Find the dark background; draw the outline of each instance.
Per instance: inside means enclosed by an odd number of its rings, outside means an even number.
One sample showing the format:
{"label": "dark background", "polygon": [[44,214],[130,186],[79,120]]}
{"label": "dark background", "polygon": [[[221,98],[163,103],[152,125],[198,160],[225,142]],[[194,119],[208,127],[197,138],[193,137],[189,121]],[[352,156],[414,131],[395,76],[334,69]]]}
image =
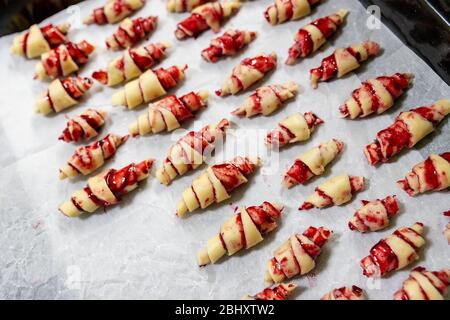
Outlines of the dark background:
{"label": "dark background", "polygon": [[[381,8],[383,22],[407,45],[438,73],[445,82],[450,85],[450,0],[359,0],[364,6],[376,5]],[[0,36],[27,29],[31,24],[36,23],[67,7],[84,0],[0,0]]]}

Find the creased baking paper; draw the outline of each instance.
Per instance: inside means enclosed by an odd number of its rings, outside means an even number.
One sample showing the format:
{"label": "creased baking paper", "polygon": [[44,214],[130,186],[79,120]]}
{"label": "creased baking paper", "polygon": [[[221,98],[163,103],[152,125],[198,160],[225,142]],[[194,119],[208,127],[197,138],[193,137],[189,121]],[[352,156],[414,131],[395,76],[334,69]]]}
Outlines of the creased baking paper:
{"label": "creased baking paper", "polygon": [[[78,219],[68,219],[57,211],[58,206],[86,183],[86,179],[58,181],[58,169],[74,151],[75,146],[57,140],[69,117],[78,114],[87,107],[102,107],[111,114],[99,138],[109,133],[126,134],[128,125],[146,109],[142,107],[131,111],[110,106],[110,97],[117,89],[104,87],[96,83],[81,104],[61,114],[45,117],[32,112],[35,97],[49,84],[32,80],[35,62],[8,54],[13,35],[0,38],[0,147],[0,298],[149,299],[239,299],[246,294],[254,294],[265,287],[264,278],[265,265],[275,249],[293,233],[302,232],[309,226],[325,226],[335,232],[318,260],[316,269],[308,276],[293,279],[299,287],[294,299],[317,299],[334,287],[355,284],[366,290],[370,299],[391,299],[413,266],[422,265],[433,270],[449,266],[449,247],[441,232],[450,220],[441,214],[450,208],[448,191],[411,198],[395,186],[395,181],[403,177],[415,163],[422,161],[429,153],[450,151],[450,125],[448,119],[430,136],[412,150],[377,168],[368,165],[363,155],[363,147],[372,141],[378,131],[392,123],[394,117],[401,111],[450,97],[449,87],[419,58],[386,28],[371,18],[357,1],[325,1],[307,18],[273,27],[264,20],[263,11],[272,1],[245,1],[240,12],[221,29],[240,28],[258,31],[258,38],[237,57],[210,64],[201,59],[200,52],[216,34],[209,30],[195,40],[176,41],[173,32],[177,23],[188,14],[167,14],[163,0],[150,0],[136,15],[159,15],[159,26],[148,42],[169,41],[173,45],[161,66],[188,63],[187,79],[173,93],[183,94],[193,90],[208,90],[211,94],[208,108],[184,126],[188,131],[227,118],[234,123],[223,150],[217,152],[217,159],[231,158],[233,148],[261,154],[265,165],[250,180],[248,185],[238,190],[229,201],[196,213],[182,220],[175,217],[175,203],[201,169],[176,180],[167,188],[153,177],[115,207]],[[261,83],[282,83],[295,80],[303,88],[297,98],[269,117],[257,117],[250,120],[232,117],[230,113],[250,94],[251,90],[234,97],[218,98],[213,93],[241,59],[262,52],[279,54],[279,67]],[[198,268],[195,255],[234,212],[235,207],[259,204],[265,200],[282,202],[286,207],[280,227],[258,246],[205,268]],[[358,262],[380,238],[391,233],[398,227],[411,225],[420,220],[426,225],[427,243],[418,262],[382,280],[366,280]],[[414,85],[392,109],[380,116],[354,121],[339,119],[338,108],[362,80],[396,72],[411,72],[415,74]],[[343,79],[321,84],[316,91],[309,87],[309,71],[336,48],[369,39],[380,42],[383,53]],[[314,19],[334,12],[341,8],[350,9],[346,25],[321,51],[293,66],[285,66],[284,61],[297,29]],[[281,186],[282,175],[297,155],[330,138],[342,139],[346,144],[345,152],[329,167],[325,175],[304,186],[283,190]],[[68,20],[77,28],[69,33],[70,40],[89,40],[98,46],[93,58],[79,73],[88,76],[95,70],[105,67],[110,59],[118,54],[105,51],[104,40],[117,26],[83,26],[80,20],[105,1],[87,1],[49,18],[47,22],[59,23]],[[343,172],[367,177],[369,187],[345,206],[300,212],[296,209],[320,182]],[[263,141],[264,134],[286,116],[297,111],[312,111],[325,121],[306,143],[300,143],[282,150],[279,154],[267,154]],[[396,193],[402,209],[389,228],[380,232],[365,234],[351,232],[346,224],[363,199],[381,198]],[[119,168],[131,162],[153,157],[159,166],[169,147],[183,131],[173,134],[163,134],[129,140],[105,168]]]}

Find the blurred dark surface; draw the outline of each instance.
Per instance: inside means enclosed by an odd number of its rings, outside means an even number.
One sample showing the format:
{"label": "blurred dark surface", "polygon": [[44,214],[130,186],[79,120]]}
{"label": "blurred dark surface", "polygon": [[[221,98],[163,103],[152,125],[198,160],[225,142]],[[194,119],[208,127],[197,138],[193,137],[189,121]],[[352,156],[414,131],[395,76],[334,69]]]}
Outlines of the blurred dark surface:
{"label": "blurred dark surface", "polygon": [[366,7],[370,5],[376,5],[381,8],[382,20],[398,37],[435,70],[446,83],[450,86],[450,0],[360,0]]}
{"label": "blurred dark surface", "polygon": [[48,17],[72,5],[84,1],[82,0],[0,0],[0,36],[24,30],[33,24],[38,23]]}

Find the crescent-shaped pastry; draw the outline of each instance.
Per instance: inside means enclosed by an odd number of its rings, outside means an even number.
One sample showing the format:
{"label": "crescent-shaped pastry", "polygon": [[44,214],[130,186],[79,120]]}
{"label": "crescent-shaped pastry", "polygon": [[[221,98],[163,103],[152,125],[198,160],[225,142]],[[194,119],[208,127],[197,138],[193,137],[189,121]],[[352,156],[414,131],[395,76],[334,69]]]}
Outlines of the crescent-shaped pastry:
{"label": "crescent-shaped pastry", "polygon": [[335,77],[339,78],[360,67],[360,63],[367,60],[371,57],[376,56],[380,51],[380,46],[376,42],[369,41],[352,45],[346,48],[338,48],[329,56],[323,59],[319,68],[310,69],[311,85],[314,89],[318,87],[318,82],[327,81]]}
{"label": "crescent-shaped pastry", "polygon": [[379,241],[376,245],[371,248],[369,255],[362,259],[360,263],[363,270],[363,274],[368,277],[383,277],[388,273],[405,267],[419,258],[419,249],[425,244],[425,240],[423,237],[423,223],[417,222],[411,227],[404,227],[397,229],[394,233]]}
{"label": "crescent-shaped pastry", "polygon": [[297,59],[304,58],[315,52],[324,45],[331,36],[335,34],[339,27],[343,24],[348,13],[348,10],[342,9],[328,16],[317,19],[298,30],[294,39],[294,43],[290,48],[288,52],[288,57],[285,63],[289,65],[294,64]]}
{"label": "crescent-shaped pastry", "polygon": [[307,112],[304,114],[297,112],[287,117],[280,122],[278,124],[277,128],[269,132],[266,137],[266,144],[270,147],[276,146],[280,148],[286,145],[302,141],[308,141],[316,127],[323,123],[324,121],[311,112]]}
{"label": "crescent-shaped pastry", "polygon": [[168,155],[163,162],[163,166],[156,171],[156,177],[162,184],[167,185],[178,176],[182,176],[188,172],[196,169],[206,161],[207,156],[211,154],[215,148],[217,143],[223,142],[227,130],[229,126],[229,122],[227,119],[223,119],[217,124],[211,124],[202,128],[200,131],[193,131],[189,132],[181,138],[173,145],[169,149]]}
{"label": "crescent-shaped pastry", "polygon": [[72,194],[71,199],[61,205],[59,209],[62,213],[68,217],[76,217],[84,213],[92,213],[101,207],[111,206],[120,202],[122,197],[138,187],[138,182],[148,178],[154,161],[153,159],[149,159],[136,164],[133,163],[119,170],[111,169],[89,179],[87,185],[84,189],[79,190]]}
{"label": "crescent-shaped pastry", "polygon": [[119,105],[125,106],[130,109],[132,109],[142,104],[149,102],[165,95],[167,91],[177,86],[185,77],[185,70],[187,69],[187,65],[181,65],[179,66],[172,66],[166,69],[165,68],[161,68],[154,70],[149,69],[138,77],[140,78],[131,81],[126,84],[123,89],[115,93],[112,97],[112,104],[116,106]]}
{"label": "crescent-shaped pastry", "polygon": [[190,92],[180,97],[176,97],[175,95],[171,95],[149,105],[147,112],[146,112],[138,117],[137,121],[129,125],[129,131],[132,136],[144,135],[152,133],[154,134],[164,131],[170,132],[180,127],[183,122],[193,118],[195,114],[201,109],[205,108],[207,104],[208,92],[204,91],[197,92],[199,93]]}
{"label": "crescent-shaped pastry", "polygon": [[196,37],[206,30],[211,28],[215,33],[219,32],[222,24],[225,20],[236,13],[240,8],[242,4],[238,1],[231,1],[221,2],[217,1],[204,4],[193,9],[191,15],[179,23],[177,24],[177,28],[175,31],[175,35],[178,40],[181,40],[190,37]]}
{"label": "crescent-shaped pastry", "polygon": [[321,247],[325,244],[332,233],[331,231],[323,227],[316,228],[311,226],[302,234],[294,234],[286,241],[274,252],[274,256],[267,264],[267,269],[265,275],[265,280],[270,283],[280,283],[297,275],[302,275],[306,274],[316,267],[315,260],[321,252]]}
{"label": "crescent-shaped pastry", "polygon": [[90,174],[105,164],[105,161],[111,158],[116,154],[117,150],[128,138],[128,136],[123,136],[123,137],[113,134],[109,134],[104,138],[88,145],[79,147],[75,151],[75,152],[69,159],[66,164],[59,169],[59,178],[62,180],[67,178],[71,179],[81,174],[81,175],[85,176]]}
{"label": "crescent-shaped pastry", "polygon": [[346,174],[338,176],[329,179],[314,189],[316,191],[306,199],[299,209],[300,210],[309,210],[315,207],[319,209],[333,205],[341,205],[350,201],[355,193],[364,190],[364,177],[360,176],[350,176]]}
{"label": "crescent-shaped pastry", "polygon": [[92,86],[92,80],[88,78],[80,78],[82,77],[72,78],[70,77],[62,80],[56,79],[51,82],[47,90],[40,94],[37,99],[34,108],[34,112],[46,115],[53,112],[59,112],[72,106],[77,104],[81,98]]}
{"label": "crescent-shaped pastry", "polygon": [[283,208],[281,205],[265,201],[259,206],[242,207],[238,213],[234,215],[221,225],[220,231],[216,236],[209,239],[206,248],[200,251],[197,256],[199,266],[204,266],[211,263],[215,263],[225,255],[230,256],[241,250],[250,248],[264,240],[262,236],[277,228],[277,220],[281,215]]}
{"label": "crescent-shaped pastry", "polygon": [[66,42],[66,36],[71,25],[65,22],[64,24],[57,26],[49,24],[41,28],[36,24],[31,26],[28,31],[14,38],[11,49],[11,53],[27,57],[28,59],[39,57],[44,53]]}
{"label": "crescent-shaped pastry", "polygon": [[86,109],[84,112],[72,118],[67,122],[66,127],[58,139],[67,142],[77,142],[83,140],[88,140],[95,137],[99,134],[100,128],[105,124],[106,111],[93,109]]}
{"label": "crescent-shaped pastry", "polygon": [[134,49],[129,49],[122,55],[110,61],[107,68],[96,71],[92,74],[92,77],[104,85],[113,86],[132,80],[136,78],[162,60],[165,56],[165,50],[171,46],[167,43],[155,43]]}
{"label": "crescent-shaped pastry", "polygon": [[265,18],[271,25],[275,25],[286,21],[297,20],[310,14],[313,6],[317,5],[321,0],[275,0],[275,2],[266,9],[264,13]]}
{"label": "crescent-shaped pastry", "polygon": [[185,216],[187,212],[191,212],[199,208],[203,209],[214,203],[219,203],[231,197],[230,193],[241,185],[248,182],[247,178],[260,164],[260,158],[241,157],[239,156],[231,160],[223,163],[219,163],[212,166],[207,169],[199,176],[195,178],[191,186],[183,191],[182,198],[177,205],[177,216],[181,217]]}
{"label": "crescent-shaped pastry", "polygon": [[298,92],[299,87],[294,81],[290,81],[284,84],[278,84],[263,86],[255,90],[244,102],[244,103],[232,112],[233,115],[249,117],[255,116],[260,114],[267,116],[271,114],[283,106],[286,101],[295,97]]}
{"label": "crescent-shaped pastry", "polygon": [[378,199],[370,201],[364,200],[362,202],[363,206],[357,210],[349,222],[348,225],[351,230],[362,232],[366,232],[382,230],[388,226],[391,218],[397,214],[399,210],[399,206],[395,195],[393,196],[388,196],[383,199]]}
{"label": "crescent-shaped pastry", "polygon": [[184,12],[190,12],[197,7],[209,2],[214,1],[212,0],[168,0],[166,6],[168,11],[171,12],[175,12],[179,13]]}
{"label": "crescent-shaped pastry", "polygon": [[243,298],[243,300],[287,300],[292,293],[296,288],[297,287],[294,283],[290,283],[286,284],[282,283],[271,287],[265,288],[264,290],[260,292],[255,295],[248,295]]}
{"label": "crescent-shaped pastry", "polygon": [[344,143],[341,141],[336,139],[332,139],[322,143],[301,155],[296,158],[294,163],[285,174],[283,180],[283,184],[287,189],[299,184],[304,184],[313,177],[321,175],[325,172],[326,166],[334,160],[342,151],[344,147]]}
{"label": "crescent-shaped pastry", "polygon": [[231,74],[223,84],[220,90],[215,91],[217,95],[220,96],[234,95],[241,91],[246,89],[263,78],[267,73],[276,68],[277,64],[277,56],[275,52],[268,55],[263,53],[254,57],[243,59],[238,66],[233,69]]}
{"label": "crescent-shaped pastry", "polygon": [[232,29],[227,31],[222,35],[211,40],[209,47],[205,48],[201,53],[202,57],[207,61],[213,63],[217,62],[220,58],[235,55],[256,38],[257,34],[256,32],[244,30]]}
{"label": "crescent-shaped pastry", "polygon": [[81,66],[82,66],[88,62],[90,54],[95,50],[95,47],[86,41],[82,41],[76,44],[72,42],[68,42],[57,47],[41,55],[41,61],[36,65],[35,72],[35,79],[42,80],[49,78],[53,79],[64,76],[67,76],[79,70]]}
{"label": "crescent-shaped pastry", "polygon": [[390,76],[382,76],[362,82],[362,86],[352,92],[352,97],[347,100],[339,109],[340,113],[343,118],[353,119],[366,117],[372,114],[380,114],[391,108],[395,102],[409,87],[415,75],[408,73],[397,73]]}
{"label": "crescent-shaped pastry", "polygon": [[145,38],[147,38],[149,34],[155,30],[157,26],[158,20],[158,16],[149,16],[144,18],[142,17],[138,17],[133,19],[127,18],[120,23],[116,31],[110,36],[106,38],[106,46],[108,50],[116,51],[129,48],[133,46]]}
{"label": "crescent-shaped pastry", "polygon": [[414,196],[418,194],[433,191],[439,191],[450,187],[450,151],[439,155],[433,153],[424,161],[414,166],[411,171],[406,175],[405,179],[397,181],[398,186],[407,192],[410,196]]}
{"label": "crescent-shaped pastry", "polygon": [[401,289],[394,294],[394,300],[444,300],[447,293],[448,286],[450,285],[450,269],[446,268],[440,271],[429,271],[422,267],[416,267],[411,272],[407,280],[404,281]]}
{"label": "crescent-shaped pastry", "polygon": [[146,0],[108,0],[106,4],[102,7],[94,9],[92,13],[84,19],[84,23],[89,25],[94,23],[99,25],[116,23],[122,20],[144,6]]}
{"label": "crescent-shaped pastry", "polygon": [[355,285],[352,285],[352,287],[343,287],[335,289],[334,289],[326,294],[320,299],[322,300],[364,300],[364,291],[360,288]]}
{"label": "crescent-shaped pastry", "polygon": [[440,100],[429,106],[425,106],[413,109],[407,112],[401,112],[396,118],[394,123],[390,126],[378,132],[375,142],[366,146],[364,152],[369,164],[374,165],[382,162],[386,162],[404,149],[410,149],[426,136],[435,130],[436,126],[450,113],[450,100]]}

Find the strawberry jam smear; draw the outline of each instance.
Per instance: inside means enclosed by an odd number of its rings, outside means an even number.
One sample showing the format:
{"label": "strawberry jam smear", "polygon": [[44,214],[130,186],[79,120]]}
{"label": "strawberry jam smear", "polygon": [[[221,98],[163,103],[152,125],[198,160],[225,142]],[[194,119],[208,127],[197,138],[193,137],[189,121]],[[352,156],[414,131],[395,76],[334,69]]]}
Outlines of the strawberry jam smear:
{"label": "strawberry jam smear", "polygon": [[384,241],[386,240],[382,240],[374,246],[370,251],[370,258],[372,262],[371,268],[376,265],[376,270],[365,268],[363,272],[364,275],[369,276],[375,275],[375,272],[382,276],[390,271],[395,270],[398,266],[398,257],[389,245]]}
{"label": "strawberry jam smear", "polygon": [[131,57],[133,61],[139,69],[141,71],[143,71],[149,68],[153,65],[154,65],[154,61],[151,56],[145,56],[140,54],[135,50],[129,50],[130,57]]}
{"label": "strawberry jam smear", "polygon": [[[187,99],[186,96],[179,98],[173,95],[166,98],[164,107],[170,111],[174,115],[178,122],[182,122],[193,117],[194,116],[190,109],[191,105],[194,109],[197,103],[191,96],[190,100]],[[187,95],[197,95],[193,92]],[[194,101],[192,105],[189,101]],[[189,102],[187,103],[185,101]]]}
{"label": "strawberry jam smear", "polygon": [[441,157],[445,159],[450,163],[450,152],[448,152],[440,154]]}
{"label": "strawberry jam smear", "polygon": [[[267,288],[265,289],[261,292],[255,295],[254,298],[256,300],[285,300],[288,298],[289,292],[284,286],[285,285],[279,285],[273,288]],[[295,285],[291,284],[286,285],[290,288]]]}
{"label": "strawberry jam smear", "polygon": [[179,40],[187,36],[197,37],[201,33],[209,28],[207,23],[203,16],[197,13],[193,13],[193,14],[179,23],[177,27],[176,35]]}
{"label": "strawberry jam smear", "polygon": [[318,79],[327,80],[333,77],[338,72],[336,60],[334,53],[333,54],[323,59],[322,64],[320,67],[311,70],[310,73],[315,75]]}
{"label": "strawberry jam smear", "polygon": [[232,191],[244,182],[240,177],[243,175],[248,175],[252,173],[255,167],[256,166],[246,159],[241,157],[237,157],[232,161],[228,163],[218,164],[211,167],[215,175],[220,181],[226,190],[228,192]]}
{"label": "strawberry jam smear", "polygon": [[[58,139],[68,142],[73,141],[77,142],[85,136],[85,132],[79,123],[71,118],[68,122],[66,127],[61,135]],[[90,127],[96,131],[100,128],[101,124],[97,119],[87,114],[83,114],[79,116],[90,126]],[[100,113],[96,113],[99,118],[103,121],[103,117]]]}
{"label": "strawberry jam smear", "polygon": [[257,206],[247,207],[246,210],[253,222],[254,222],[260,233],[265,234],[271,231],[277,227],[276,219],[282,214],[275,208],[269,203],[265,201],[264,206]]}
{"label": "strawberry jam smear", "polygon": [[294,164],[291,167],[286,174],[288,178],[289,178],[295,181],[296,183],[303,184],[310,179],[313,175],[313,174],[307,165],[302,161],[297,159]]}
{"label": "strawberry jam smear", "polygon": [[276,67],[276,58],[272,56],[261,55],[256,57],[244,59],[240,64],[245,65],[255,69],[262,73],[266,73]]}
{"label": "strawberry jam smear", "polygon": [[212,168],[215,175],[220,181],[223,186],[227,192],[230,192],[239,186],[243,182],[239,178],[241,174],[238,168],[232,164],[228,163],[215,165]]}
{"label": "strawberry jam smear", "polygon": [[84,92],[88,90],[92,85],[92,81],[88,78],[66,78],[68,79],[61,80],[61,82],[63,86],[66,91],[73,99],[77,100],[83,96]]}
{"label": "strawberry jam smear", "polygon": [[82,41],[81,43],[75,44],[71,42],[67,43],[66,46],[70,56],[74,60],[77,65],[83,65],[87,63],[89,55],[95,50],[95,47],[88,42],[86,41]]}
{"label": "strawberry jam smear", "polygon": [[316,228],[311,226],[306,230],[303,233],[303,235],[315,243],[317,246],[322,247],[328,240],[332,233],[331,231],[323,227]]}
{"label": "strawberry jam smear", "polygon": [[324,37],[327,38],[331,37],[331,36],[336,30],[336,26],[333,20],[328,17],[324,17],[316,20],[311,23],[313,25],[319,29]]}
{"label": "strawberry jam smear", "polygon": [[144,161],[138,164],[131,164],[119,170],[112,169],[108,171],[105,180],[109,188],[118,200],[123,195],[127,193],[127,188],[136,184],[139,180],[138,172],[141,172],[143,174],[147,174],[152,162]]}
{"label": "strawberry jam smear", "polygon": [[408,146],[409,146],[411,139],[411,134],[406,124],[402,121],[398,120],[391,126],[385,129],[380,131],[377,135],[378,142],[384,149],[383,155],[384,154],[383,158],[388,159]]}
{"label": "strawberry jam smear", "polygon": [[[167,69],[162,68],[155,70],[155,73],[159,81],[165,90],[171,89],[171,88],[175,87],[180,79],[181,75],[181,72],[178,67],[174,66],[171,67]],[[182,70],[184,71],[187,67],[186,67]]]}
{"label": "strawberry jam smear", "polygon": [[54,48],[62,44],[66,41],[65,34],[65,33],[61,31],[58,27],[53,25],[54,24],[50,24],[40,29],[44,37],[49,44],[51,48]]}
{"label": "strawberry jam smear", "polygon": [[397,73],[392,76],[383,76],[376,78],[377,80],[381,82],[386,89],[392,96],[395,99],[399,98],[403,93],[405,89],[407,89],[409,85],[409,79],[405,74],[399,73]]}
{"label": "strawberry jam smear", "polygon": [[108,75],[106,71],[102,70],[98,71],[94,71],[92,74],[92,78],[93,78],[99,82],[106,85],[108,82]]}

